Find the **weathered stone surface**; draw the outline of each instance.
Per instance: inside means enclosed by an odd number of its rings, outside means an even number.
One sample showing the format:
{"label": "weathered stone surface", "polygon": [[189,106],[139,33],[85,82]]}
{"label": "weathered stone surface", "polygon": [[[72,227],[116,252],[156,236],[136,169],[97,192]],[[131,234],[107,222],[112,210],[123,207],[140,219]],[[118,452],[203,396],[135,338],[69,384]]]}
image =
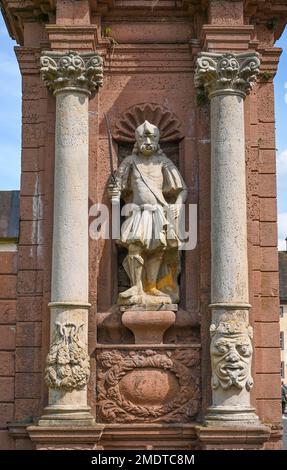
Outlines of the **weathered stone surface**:
{"label": "weathered stone surface", "polygon": [[55,92],[66,88],[68,92],[72,89],[80,91],[84,91],[88,92],[96,90],[103,82],[103,74],[102,59],[97,53],[84,53],[80,54],[71,51],[66,54],[54,52],[54,51],[42,52],[41,61],[41,72],[42,78],[47,87]]}
{"label": "weathered stone surface", "polygon": [[[39,449],[165,449],[192,450],[196,448],[279,449],[281,439],[281,404],[279,394],[279,331],[278,324],[279,308],[276,267],[277,230],[274,185],[275,164],[273,80],[281,51],[273,45],[285,27],[287,2],[267,2],[221,0],[209,2],[194,2],[168,0],[153,2],[133,0],[90,2],[58,1],[56,24],[53,2],[18,2],[15,16],[15,1],[2,2],[5,20],[20,46],[15,49],[22,75],[23,106],[22,153],[22,193],[19,256],[19,281],[15,289],[8,277],[17,273],[17,267],[1,244],[0,263],[1,276],[0,327],[14,327],[17,302],[17,394],[23,388],[26,398],[15,398],[15,411],[12,402],[0,405],[1,427],[0,448],[29,449],[35,447]],[[215,250],[210,241],[212,209],[215,200],[210,183],[215,174],[211,162],[211,148],[214,142],[210,127],[210,107],[202,88],[198,95],[193,85],[194,67],[198,52],[205,51],[236,56],[243,53],[251,54],[254,48],[259,51],[262,62],[258,83],[253,86],[244,103],[245,150],[239,155],[237,143],[240,139],[236,103],[231,95],[225,111],[231,110],[226,127],[233,144],[226,160],[218,158],[218,165],[234,162],[235,179],[226,176],[220,190],[228,202],[233,180],[233,200],[241,199],[236,172],[241,175],[243,168],[235,163],[245,152],[248,226],[248,256],[250,301],[255,350],[252,367],[255,384],[251,392],[252,401],[261,420],[269,423],[268,429],[256,426],[208,427],[196,431],[193,419],[171,423],[143,421],[115,422],[112,418],[101,427],[52,426],[51,418],[46,429],[36,425],[27,435],[23,427],[17,428],[18,438],[8,438],[6,421],[29,420],[40,417],[47,402],[47,390],[43,380],[44,358],[49,349],[49,303],[51,299],[53,216],[54,209],[54,174],[59,174],[55,152],[55,142],[61,146],[63,166],[75,176],[62,186],[64,195],[79,197],[81,181],[87,190],[85,204],[71,216],[81,237],[82,215],[87,213],[87,198],[90,206],[99,202],[108,204],[107,185],[110,171],[107,134],[102,113],[109,115],[114,148],[118,149],[119,161],[114,157],[114,168],[132,151],[130,147],[133,130],[146,119],[161,129],[162,149],[180,170],[188,187],[188,203],[198,204],[198,241],[196,249],[182,255],[179,310],[184,309],[188,327],[173,325],[164,337],[166,343],[151,349],[162,356],[175,352],[181,344],[201,347],[200,357],[202,372],[198,396],[198,420],[211,402],[209,341],[210,313],[208,306],[212,295],[211,255]],[[72,409],[75,402],[87,403],[96,417],[96,370],[100,364],[95,357],[95,345],[104,342],[103,349],[121,351],[121,355],[139,354],[140,347],[132,343],[132,334],[120,323],[121,313],[115,308],[118,262],[116,248],[111,240],[89,240],[89,257],[77,255],[79,247],[75,242],[71,222],[62,238],[73,237],[70,247],[58,261],[56,269],[63,281],[60,299],[67,279],[71,280],[65,293],[77,294],[84,285],[92,305],[89,315],[89,352],[91,356],[91,378],[87,392],[75,390],[64,395],[58,390],[49,403],[63,403]],[[67,51],[88,51],[97,56],[99,51],[105,60],[105,82],[99,93],[81,108],[76,95],[61,102],[61,114],[69,110],[75,115],[88,112],[88,120],[70,118],[68,127],[61,122],[64,137],[55,139],[56,101],[40,78],[39,60],[42,44],[48,44],[56,61],[56,72],[48,61],[46,80],[64,78],[51,84],[57,95],[67,85],[77,86],[82,98],[91,90],[88,82],[79,83],[79,75],[87,79],[86,70],[80,71]],[[180,379],[170,370],[134,367],[119,381],[121,392],[132,404],[139,400],[141,406],[154,411],[159,402],[171,405]],[[10,348],[0,352],[0,378],[11,379],[14,373],[14,342],[6,328],[1,331],[1,344]],[[212,78],[206,89],[221,91],[234,85],[238,94],[245,94],[248,80],[235,84],[233,63],[227,61],[228,67],[220,72],[221,84]],[[68,310],[67,305],[52,308],[52,323],[72,321],[78,326],[83,322],[87,324],[87,304],[84,311]],[[240,247],[232,250],[223,246],[233,262],[243,254]],[[83,281],[82,261],[89,264],[89,281]],[[66,71],[59,66],[59,56],[69,56]],[[85,158],[76,144],[78,138],[85,143]],[[217,149],[223,148],[226,134],[221,133]],[[96,325],[99,311],[103,322],[97,334]],[[70,208],[63,203],[62,224]],[[237,236],[236,229],[230,231],[230,240]],[[241,391],[233,385],[230,396]],[[88,130],[89,138],[81,136],[81,130]],[[216,273],[226,268],[217,263]],[[39,380],[29,376],[37,373],[40,369]],[[231,224],[236,227],[236,218],[230,217]],[[82,170],[89,165],[89,177]],[[219,123],[223,114],[214,114]],[[71,66],[71,77],[67,78],[67,69]],[[26,374],[30,382],[21,383]],[[223,282],[226,294],[230,285]],[[238,287],[245,283],[239,277]],[[74,133],[69,138],[69,127]]]}
{"label": "weathered stone surface", "polygon": [[217,93],[237,93],[243,96],[249,91],[259,72],[260,61],[257,53],[249,53],[235,54],[231,53],[219,54],[202,52],[197,60],[197,67],[195,77],[195,86],[198,88],[205,88],[210,97]]}
{"label": "weathered stone surface", "polygon": [[[183,222],[181,215],[184,209],[183,205],[187,197],[187,189],[182,177],[173,162],[164,154],[159,145],[160,129],[146,120],[135,129],[135,144],[131,154],[124,158],[115,174],[111,175],[111,179],[108,189],[109,196],[113,205],[119,207],[121,197],[125,204],[125,220],[122,224],[120,236],[116,235],[120,244],[129,250],[122,263],[130,281],[130,288],[119,292],[118,301],[119,305],[130,305],[131,309],[140,305],[145,305],[147,309],[165,304],[178,303],[179,297],[178,276],[180,272],[180,261],[178,250],[182,248],[182,234]],[[131,123],[127,122],[125,128],[129,129]],[[152,109],[152,113],[156,114],[156,110]],[[174,124],[171,120],[168,125]],[[176,136],[176,127],[173,131]],[[170,116],[166,115],[166,121]]]}
{"label": "weathered stone surface", "polygon": [[199,387],[199,356],[196,350],[186,349],[172,351],[142,350],[129,351],[111,350],[99,352],[98,357],[98,374],[97,387],[99,415],[102,422],[134,423],[173,422],[187,422],[195,417],[198,411]]}

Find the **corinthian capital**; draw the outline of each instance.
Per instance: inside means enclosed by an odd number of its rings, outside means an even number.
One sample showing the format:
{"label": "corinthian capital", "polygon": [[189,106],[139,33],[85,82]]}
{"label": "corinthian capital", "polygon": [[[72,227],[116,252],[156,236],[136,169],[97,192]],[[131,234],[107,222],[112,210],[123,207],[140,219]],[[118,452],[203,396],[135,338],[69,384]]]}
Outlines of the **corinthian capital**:
{"label": "corinthian capital", "polygon": [[229,53],[222,54],[201,52],[197,60],[197,65],[195,75],[195,86],[198,88],[204,88],[210,98],[217,94],[237,94],[245,97],[251,88],[259,72],[260,61],[257,53],[251,52],[237,54]]}
{"label": "corinthian capital", "polygon": [[62,53],[53,51],[47,51],[42,53],[40,60],[41,66],[40,70],[42,79],[50,90],[56,93],[60,91],[65,91],[72,90],[84,92],[89,94],[103,84],[103,61],[99,54],[93,52],[91,53],[79,53],[72,51],[66,53]]}

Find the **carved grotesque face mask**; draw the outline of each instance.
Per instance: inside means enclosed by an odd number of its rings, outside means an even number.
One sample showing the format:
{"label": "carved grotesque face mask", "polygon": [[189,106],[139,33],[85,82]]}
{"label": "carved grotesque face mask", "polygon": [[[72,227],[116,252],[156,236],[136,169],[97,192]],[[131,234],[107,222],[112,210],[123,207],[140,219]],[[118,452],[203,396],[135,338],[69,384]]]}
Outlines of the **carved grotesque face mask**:
{"label": "carved grotesque face mask", "polygon": [[252,352],[252,346],[250,338],[248,334],[228,335],[222,335],[215,334],[211,343],[211,354],[213,366],[213,371],[212,386],[215,390],[220,384],[223,389],[227,389],[232,385],[242,390],[245,386],[247,390],[251,389],[253,383],[250,374],[250,364]]}
{"label": "carved grotesque face mask", "polygon": [[141,154],[148,157],[155,153],[158,149],[159,137],[159,129],[147,121],[146,121],[136,129],[135,136],[138,146],[138,148]]}

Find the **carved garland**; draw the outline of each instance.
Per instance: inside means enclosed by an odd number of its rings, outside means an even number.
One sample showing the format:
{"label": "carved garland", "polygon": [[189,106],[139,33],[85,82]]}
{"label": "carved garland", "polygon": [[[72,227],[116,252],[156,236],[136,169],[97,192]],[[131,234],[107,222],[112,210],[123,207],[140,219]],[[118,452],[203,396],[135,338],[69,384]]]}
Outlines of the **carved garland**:
{"label": "carved garland", "polygon": [[[198,375],[194,374],[194,369],[199,363],[199,358],[198,353],[190,350],[168,351],[164,353],[150,350],[124,353],[116,350],[106,352],[102,352],[99,356],[99,366],[97,390],[98,392],[98,403],[103,421],[114,422],[153,422],[160,421],[169,422],[188,421],[195,416],[198,410],[199,402],[199,383]],[[122,378],[129,372],[139,368],[159,369],[174,373],[179,383],[180,390],[178,394],[166,404],[157,406],[145,406],[136,404],[125,398],[120,391],[119,384]]]}
{"label": "carved garland", "polygon": [[55,328],[55,333],[46,362],[45,377],[45,381],[50,388],[57,389],[61,389],[66,391],[79,390],[85,387],[88,381],[90,373],[90,369],[89,358],[86,347],[80,339],[79,334],[83,325],[78,326],[71,322],[60,323],[56,321]]}

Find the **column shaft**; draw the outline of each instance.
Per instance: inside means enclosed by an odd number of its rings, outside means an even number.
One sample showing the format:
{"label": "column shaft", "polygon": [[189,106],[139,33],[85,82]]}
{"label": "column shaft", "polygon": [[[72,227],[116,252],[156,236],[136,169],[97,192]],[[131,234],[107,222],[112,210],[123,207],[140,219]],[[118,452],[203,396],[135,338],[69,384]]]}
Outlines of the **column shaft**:
{"label": "column shaft", "polygon": [[[55,169],[54,174],[54,214],[53,237],[51,309],[51,344],[55,334],[55,327],[58,323],[62,325],[69,324],[71,329],[75,325],[80,328],[81,341],[87,351],[88,331],[88,190],[88,94],[75,91],[58,91],[56,95]],[[68,412],[73,415],[78,412],[84,417],[83,412],[90,409],[87,405],[87,391],[85,387],[78,390],[49,389],[49,407],[51,412],[55,409],[64,413]]]}
{"label": "column shaft", "polygon": [[66,301],[88,302],[88,296],[88,97],[85,93],[73,92],[58,92],[56,96],[56,126],[55,149],[54,196],[53,256],[52,261],[52,287],[51,298],[52,302]]}
{"label": "column shaft", "polygon": [[211,303],[248,303],[248,276],[247,253],[246,210],[245,154],[245,148],[243,110],[243,98],[237,95],[216,95],[211,100],[211,208],[212,226],[211,230],[212,256],[212,272]]}

